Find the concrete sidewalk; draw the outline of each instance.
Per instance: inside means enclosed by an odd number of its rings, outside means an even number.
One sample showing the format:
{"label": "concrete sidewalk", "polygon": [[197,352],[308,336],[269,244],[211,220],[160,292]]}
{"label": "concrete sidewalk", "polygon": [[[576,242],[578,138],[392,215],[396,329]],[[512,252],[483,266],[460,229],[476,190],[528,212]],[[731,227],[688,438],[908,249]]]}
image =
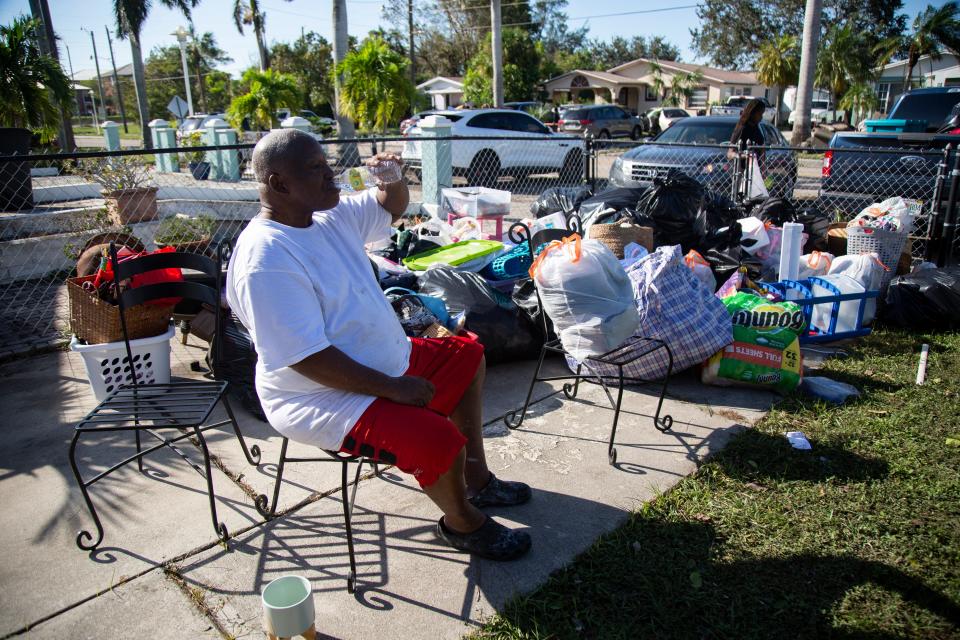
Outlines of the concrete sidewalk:
{"label": "concrete sidewalk", "polygon": [[[354,515],[359,571],[357,594],[349,595],[345,587],[348,563],[339,496],[339,464],[288,464],[280,496],[279,517],[266,523],[253,507],[253,495],[271,492],[281,439],[271,428],[237,408],[248,444],[259,444],[264,454],[259,468],[248,465],[232,432],[210,431],[208,442],[228,473],[214,469],[219,514],[233,536],[225,549],[214,537],[203,480],[175,455],[163,450],[146,459],[144,475],[130,465],[90,489],[106,529],[102,546],[90,555],[74,546],[77,531],[93,525],[75,483],[67,456],[74,423],[94,405],[82,361],[75,353],[55,353],[0,366],[0,403],[5,415],[0,463],[0,537],[6,556],[0,568],[0,637],[60,638],[149,637],[153,638],[262,637],[259,593],[269,581],[287,572],[307,576],[314,585],[318,631],[335,638],[457,638],[473,629],[515,595],[529,592],[626,518],[627,513],[694,470],[701,459],[723,444],[733,432],[754,422],[775,400],[769,393],[703,387],[692,376],[680,375],[672,382],[665,408],[675,419],[671,433],[656,432],[650,419],[656,398],[649,389],[628,391],[618,433],[618,467],[607,465],[606,448],[612,412],[598,386],[584,385],[577,400],[567,400],[556,385],[543,384],[533,393],[536,402],[521,430],[509,432],[500,418],[522,403],[535,363],[527,362],[489,368],[484,407],[488,460],[500,477],[527,481],[535,491],[530,504],[491,512],[509,525],[530,529],[534,550],[520,561],[503,564],[475,560],[439,544],[431,533],[440,514],[410,478],[395,471],[361,481]],[[133,452],[131,434],[100,434],[96,445],[79,445],[81,465],[87,475]],[[174,345],[174,376],[197,377],[188,366],[205,354],[194,338],[190,346]],[[311,455],[309,448],[291,446],[291,454]]]}

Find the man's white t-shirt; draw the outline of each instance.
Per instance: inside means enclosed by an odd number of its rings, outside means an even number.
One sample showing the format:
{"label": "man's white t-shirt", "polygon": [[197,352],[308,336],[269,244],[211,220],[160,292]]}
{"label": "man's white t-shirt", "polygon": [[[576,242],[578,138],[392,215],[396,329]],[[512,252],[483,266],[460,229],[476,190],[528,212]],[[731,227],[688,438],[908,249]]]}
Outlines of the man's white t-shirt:
{"label": "man's white t-shirt", "polygon": [[294,371],[290,366],[332,345],[357,362],[391,376],[400,376],[407,370],[411,346],[391,306],[382,293],[363,244],[388,236],[391,217],[377,202],[375,188],[354,196],[343,197],[334,209],[315,213],[310,227],[297,228],[255,217],[240,235],[230,261],[227,282],[227,298],[231,308],[251,334],[257,353],[256,388],[269,423],[281,434],[293,440],[328,449],[338,449],[346,435],[375,397],[326,387]]}

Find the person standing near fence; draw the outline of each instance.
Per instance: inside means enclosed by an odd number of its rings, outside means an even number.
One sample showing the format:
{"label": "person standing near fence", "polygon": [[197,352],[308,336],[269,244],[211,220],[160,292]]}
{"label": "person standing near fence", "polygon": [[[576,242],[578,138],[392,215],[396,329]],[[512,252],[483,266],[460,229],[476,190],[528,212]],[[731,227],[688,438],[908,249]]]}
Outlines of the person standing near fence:
{"label": "person standing near fence", "polygon": [[[260,193],[261,210],[240,235],[229,265],[226,294],[231,308],[250,333],[257,351],[256,388],[270,425],[290,440],[377,459],[411,474],[443,513],[436,526],[436,535],[454,548],[494,560],[510,560],[525,554],[532,544],[529,533],[508,528],[481,512],[486,507],[519,505],[529,500],[532,492],[526,484],[497,479],[486,466],[481,415],[485,363],[482,345],[468,338],[408,339],[372,273],[363,244],[389,236],[390,224],[402,218],[410,199],[404,180],[381,185],[342,199],[323,151],[313,136],[293,128],[272,132],[258,142],[251,158]],[[401,159],[383,152],[367,162],[372,166]]]}
{"label": "person standing near fence", "polygon": [[[760,99],[754,98],[748,102],[742,111],[738,122],[733,131],[730,142],[738,148],[741,144],[761,146],[766,143],[760,126],[766,106]],[[752,150],[749,154],[756,159],[756,166],[759,170],[761,181],[765,173],[765,152],[763,148]],[[751,188],[748,196],[753,197],[756,192]]]}

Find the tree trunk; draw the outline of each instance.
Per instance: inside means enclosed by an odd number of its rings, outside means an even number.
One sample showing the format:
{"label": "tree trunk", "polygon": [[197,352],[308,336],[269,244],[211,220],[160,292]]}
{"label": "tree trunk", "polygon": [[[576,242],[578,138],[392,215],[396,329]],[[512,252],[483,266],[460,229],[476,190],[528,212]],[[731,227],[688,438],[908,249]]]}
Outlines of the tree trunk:
{"label": "tree trunk", "polygon": [[[332,7],[334,31],[333,62],[335,68],[341,63],[348,53],[348,26],[345,0],[333,0]],[[334,74],[334,102],[333,109],[338,125],[338,139],[353,139],[356,135],[353,120],[344,115],[341,108],[341,94],[342,76],[338,73]],[[339,157],[338,161],[341,166],[356,166],[359,162],[359,153],[355,143],[339,145]]]}
{"label": "tree trunk", "polygon": [[501,19],[501,0],[491,0],[491,26],[492,38],[491,42],[492,56],[492,91],[493,107],[502,109],[504,101],[503,70],[503,53]]}
{"label": "tree trunk", "polygon": [[810,138],[811,130],[810,114],[812,103],[812,92],[815,73],[816,57],[820,34],[820,26],[822,7],[821,0],[807,0],[805,11],[800,70],[795,107],[796,116],[790,143],[797,146]]}
{"label": "tree trunk", "polygon": [[195,76],[196,75],[198,84],[199,100],[202,113],[209,113],[207,106],[204,84],[204,79],[201,73],[202,69],[201,68],[199,52],[198,54],[195,50],[194,57]]}
{"label": "tree trunk", "polygon": [[130,40],[135,90],[143,144],[143,148],[152,150],[152,140],[149,125],[149,110],[146,93],[145,74],[139,38],[139,34],[131,32],[128,36]]}
{"label": "tree trunk", "polygon": [[779,129],[781,113],[781,106],[783,90],[783,87],[779,86],[777,88],[775,112],[774,121],[776,129]]}
{"label": "tree trunk", "polygon": [[[34,18],[41,21],[43,29],[43,35],[40,39],[39,45],[42,53],[50,56],[59,63],[59,54],[47,0],[30,0],[31,11]],[[76,150],[72,125],[72,109],[59,106],[61,121],[59,135],[60,151],[69,152]]]}
{"label": "tree trunk", "polygon": [[262,21],[256,18],[255,33],[258,47],[260,70],[263,71],[268,70],[270,66],[269,55],[264,40],[264,35]]}

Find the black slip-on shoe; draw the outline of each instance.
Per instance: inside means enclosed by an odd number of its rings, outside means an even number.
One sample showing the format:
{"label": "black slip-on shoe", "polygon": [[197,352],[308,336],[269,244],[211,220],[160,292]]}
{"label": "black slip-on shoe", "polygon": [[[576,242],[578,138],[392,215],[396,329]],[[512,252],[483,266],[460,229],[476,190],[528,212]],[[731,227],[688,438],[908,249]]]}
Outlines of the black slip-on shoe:
{"label": "black slip-on shoe", "polygon": [[530,500],[532,493],[530,488],[527,484],[520,482],[499,480],[491,471],[489,483],[477,494],[467,500],[477,508],[496,506],[510,506],[523,504]]}
{"label": "black slip-on shoe", "polygon": [[447,528],[442,516],[437,524],[436,531],[437,536],[454,548],[463,551],[491,560],[502,561],[514,560],[528,552],[531,546],[531,537],[527,532],[511,530],[489,517],[480,528],[473,532],[466,534],[457,533]]}

